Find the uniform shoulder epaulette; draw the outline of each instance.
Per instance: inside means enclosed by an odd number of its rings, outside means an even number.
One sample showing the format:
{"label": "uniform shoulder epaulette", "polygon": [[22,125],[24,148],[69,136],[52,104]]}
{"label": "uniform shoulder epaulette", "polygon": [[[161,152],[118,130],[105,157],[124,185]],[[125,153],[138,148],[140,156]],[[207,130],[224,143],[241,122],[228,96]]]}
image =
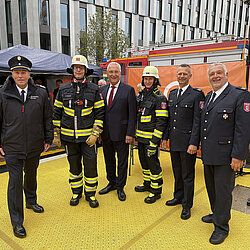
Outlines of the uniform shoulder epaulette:
{"label": "uniform shoulder epaulette", "polygon": [[195,90],[200,92],[203,91],[199,88],[192,88]]}
{"label": "uniform shoulder epaulette", "polygon": [[46,87],[42,85],[38,84],[35,85],[41,88],[46,89]]}
{"label": "uniform shoulder epaulette", "polygon": [[247,89],[243,87],[239,87],[241,86],[237,87],[236,88],[236,89],[243,90],[243,91],[247,91]]}
{"label": "uniform shoulder epaulette", "polygon": [[91,89],[98,90],[98,85],[91,82],[88,82],[88,85]]}

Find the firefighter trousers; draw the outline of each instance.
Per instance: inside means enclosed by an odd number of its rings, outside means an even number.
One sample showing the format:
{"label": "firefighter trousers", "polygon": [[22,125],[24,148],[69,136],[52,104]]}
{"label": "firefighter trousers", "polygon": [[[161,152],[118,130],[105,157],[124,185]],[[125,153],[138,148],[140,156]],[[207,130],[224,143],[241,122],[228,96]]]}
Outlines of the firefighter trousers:
{"label": "firefighter trousers", "polygon": [[83,172],[82,163],[84,167],[84,181],[85,183],[84,188],[84,192],[86,196],[90,197],[95,195],[98,183],[97,166],[97,155],[95,146],[91,147],[84,142],[78,143],[64,142],[65,147],[67,154],[68,161],[70,166],[70,176],[69,181],[73,194],[79,194],[83,192]]}

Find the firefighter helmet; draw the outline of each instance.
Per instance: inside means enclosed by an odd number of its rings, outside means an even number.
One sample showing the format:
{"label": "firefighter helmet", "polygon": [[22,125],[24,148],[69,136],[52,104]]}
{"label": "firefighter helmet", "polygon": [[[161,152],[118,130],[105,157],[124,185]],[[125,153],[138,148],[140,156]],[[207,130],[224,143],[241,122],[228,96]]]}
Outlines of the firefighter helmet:
{"label": "firefighter helmet", "polygon": [[75,55],[72,59],[71,67],[73,67],[73,65],[84,65],[87,69],[88,67],[89,69],[88,64],[86,57],[81,55]]}
{"label": "firefighter helmet", "polygon": [[143,71],[143,75],[142,76],[144,77],[149,76],[156,77],[154,78],[159,79],[158,70],[155,66],[146,66]]}

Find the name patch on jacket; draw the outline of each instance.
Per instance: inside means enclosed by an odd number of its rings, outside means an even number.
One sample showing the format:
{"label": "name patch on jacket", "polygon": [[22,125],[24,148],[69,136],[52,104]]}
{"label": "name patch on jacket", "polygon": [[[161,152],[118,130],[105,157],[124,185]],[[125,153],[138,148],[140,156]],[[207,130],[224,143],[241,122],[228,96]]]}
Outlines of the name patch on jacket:
{"label": "name patch on jacket", "polygon": [[35,100],[39,98],[39,96],[30,96],[31,101],[32,100]]}
{"label": "name patch on jacket", "polygon": [[246,112],[250,112],[250,103],[244,103],[244,111]]}

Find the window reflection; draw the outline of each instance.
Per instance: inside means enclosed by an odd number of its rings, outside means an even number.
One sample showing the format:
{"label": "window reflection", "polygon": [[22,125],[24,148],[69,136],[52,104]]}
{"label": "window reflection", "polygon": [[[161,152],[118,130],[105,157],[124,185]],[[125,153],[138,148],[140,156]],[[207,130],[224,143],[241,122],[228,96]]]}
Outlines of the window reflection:
{"label": "window reflection", "polygon": [[19,0],[19,10],[20,24],[27,24],[27,20],[26,7],[26,0]]}
{"label": "window reflection", "polygon": [[39,20],[40,25],[49,25],[49,1],[47,0],[38,0],[39,2],[39,14],[40,22]]}
{"label": "window reflection", "polygon": [[80,8],[80,30],[86,31],[86,8]]}
{"label": "window reflection", "polygon": [[69,29],[67,28],[69,28],[68,19],[68,5],[66,4],[60,4],[61,20],[61,28]]}

